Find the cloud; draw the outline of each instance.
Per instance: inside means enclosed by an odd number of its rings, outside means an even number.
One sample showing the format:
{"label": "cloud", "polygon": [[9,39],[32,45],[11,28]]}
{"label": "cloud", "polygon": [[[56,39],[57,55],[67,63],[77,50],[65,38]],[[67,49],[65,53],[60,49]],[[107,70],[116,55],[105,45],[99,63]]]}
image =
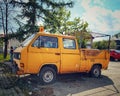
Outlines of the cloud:
{"label": "cloud", "polygon": [[[97,32],[99,32],[111,34],[115,34],[115,32],[120,32],[120,26],[119,28],[120,24],[120,18],[119,20],[120,16],[120,10],[117,10],[113,11],[100,6],[97,6],[97,4],[99,4],[103,6],[102,2],[99,1],[101,0],[82,0],[81,4],[80,2],[81,6],[85,9],[85,11],[82,16],[83,20],[87,21],[89,25],[90,30]],[[94,3],[92,6],[91,2]],[[94,2],[91,1],[96,1]]]}
{"label": "cloud", "polygon": [[101,3],[101,0],[94,0],[94,4],[96,5],[100,5],[103,6],[104,5],[102,1]]}

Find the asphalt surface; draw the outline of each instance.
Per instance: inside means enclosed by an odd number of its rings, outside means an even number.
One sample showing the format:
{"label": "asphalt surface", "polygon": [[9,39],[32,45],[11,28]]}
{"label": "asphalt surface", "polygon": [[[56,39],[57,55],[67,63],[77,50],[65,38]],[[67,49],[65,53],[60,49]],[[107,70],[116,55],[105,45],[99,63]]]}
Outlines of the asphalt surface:
{"label": "asphalt surface", "polygon": [[50,87],[54,90],[54,95],[57,96],[120,96],[120,62],[111,62],[110,61],[108,70],[102,70],[102,76],[99,78],[92,78],[90,77],[86,74],[76,74],[68,75],[66,76],[64,75],[58,78],[60,79],[54,84],[49,86]]}

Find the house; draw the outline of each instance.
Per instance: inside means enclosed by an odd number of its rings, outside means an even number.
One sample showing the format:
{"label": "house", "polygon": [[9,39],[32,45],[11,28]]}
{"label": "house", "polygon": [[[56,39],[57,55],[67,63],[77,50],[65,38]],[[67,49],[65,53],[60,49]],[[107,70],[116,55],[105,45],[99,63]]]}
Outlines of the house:
{"label": "house", "polygon": [[117,33],[119,34],[114,34],[116,35],[112,36],[112,41],[113,39],[116,43],[116,49],[119,50],[120,50],[120,33]]}
{"label": "house", "polygon": [[116,49],[119,50],[120,50],[120,38],[119,40],[115,40],[116,44]]}
{"label": "house", "polygon": [[[20,45],[20,42],[15,38],[13,38],[9,40],[8,43],[8,53],[9,51],[11,46],[13,46],[13,48],[14,48]],[[3,46],[0,47],[0,52],[3,52],[4,47],[4,43],[3,42]],[[4,37],[4,34],[0,34],[0,38]]]}

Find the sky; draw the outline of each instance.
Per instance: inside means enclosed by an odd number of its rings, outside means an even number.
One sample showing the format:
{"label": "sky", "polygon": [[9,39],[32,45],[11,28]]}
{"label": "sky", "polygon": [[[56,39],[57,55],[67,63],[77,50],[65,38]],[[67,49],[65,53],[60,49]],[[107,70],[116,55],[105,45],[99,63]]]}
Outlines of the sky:
{"label": "sky", "polygon": [[[67,9],[71,11],[71,17],[72,21],[75,17],[79,17],[85,21],[87,21],[89,25],[89,30],[91,30],[93,32],[103,33],[107,34],[112,35],[119,33],[120,33],[120,0],[72,0],[74,1],[74,5],[73,8],[69,8]],[[1,30],[0,32],[1,34]]]}
{"label": "sky", "polygon": [[71,19],[76,18],[74,17],[79,17],[85,21],[87,21],[89,25],[89,29],[93,32],[95,32],[102,33],[112,35],[119,33],[120,33],[120,0],[73,0],[74,2],[74,7],[69,9],[71,12]]}

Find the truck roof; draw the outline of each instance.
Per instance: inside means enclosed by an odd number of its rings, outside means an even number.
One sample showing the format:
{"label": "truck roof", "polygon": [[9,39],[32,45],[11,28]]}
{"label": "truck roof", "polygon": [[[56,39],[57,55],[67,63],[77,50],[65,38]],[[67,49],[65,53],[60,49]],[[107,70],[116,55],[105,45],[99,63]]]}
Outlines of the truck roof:
{"label": "truck roof", "polygon": [[44,32],[39,32],[36,34],[41,35],[52,36],[59,37],[63,37],[68,38],[75,39],[75,36],[64,35],[60,34],[55,34]]}

